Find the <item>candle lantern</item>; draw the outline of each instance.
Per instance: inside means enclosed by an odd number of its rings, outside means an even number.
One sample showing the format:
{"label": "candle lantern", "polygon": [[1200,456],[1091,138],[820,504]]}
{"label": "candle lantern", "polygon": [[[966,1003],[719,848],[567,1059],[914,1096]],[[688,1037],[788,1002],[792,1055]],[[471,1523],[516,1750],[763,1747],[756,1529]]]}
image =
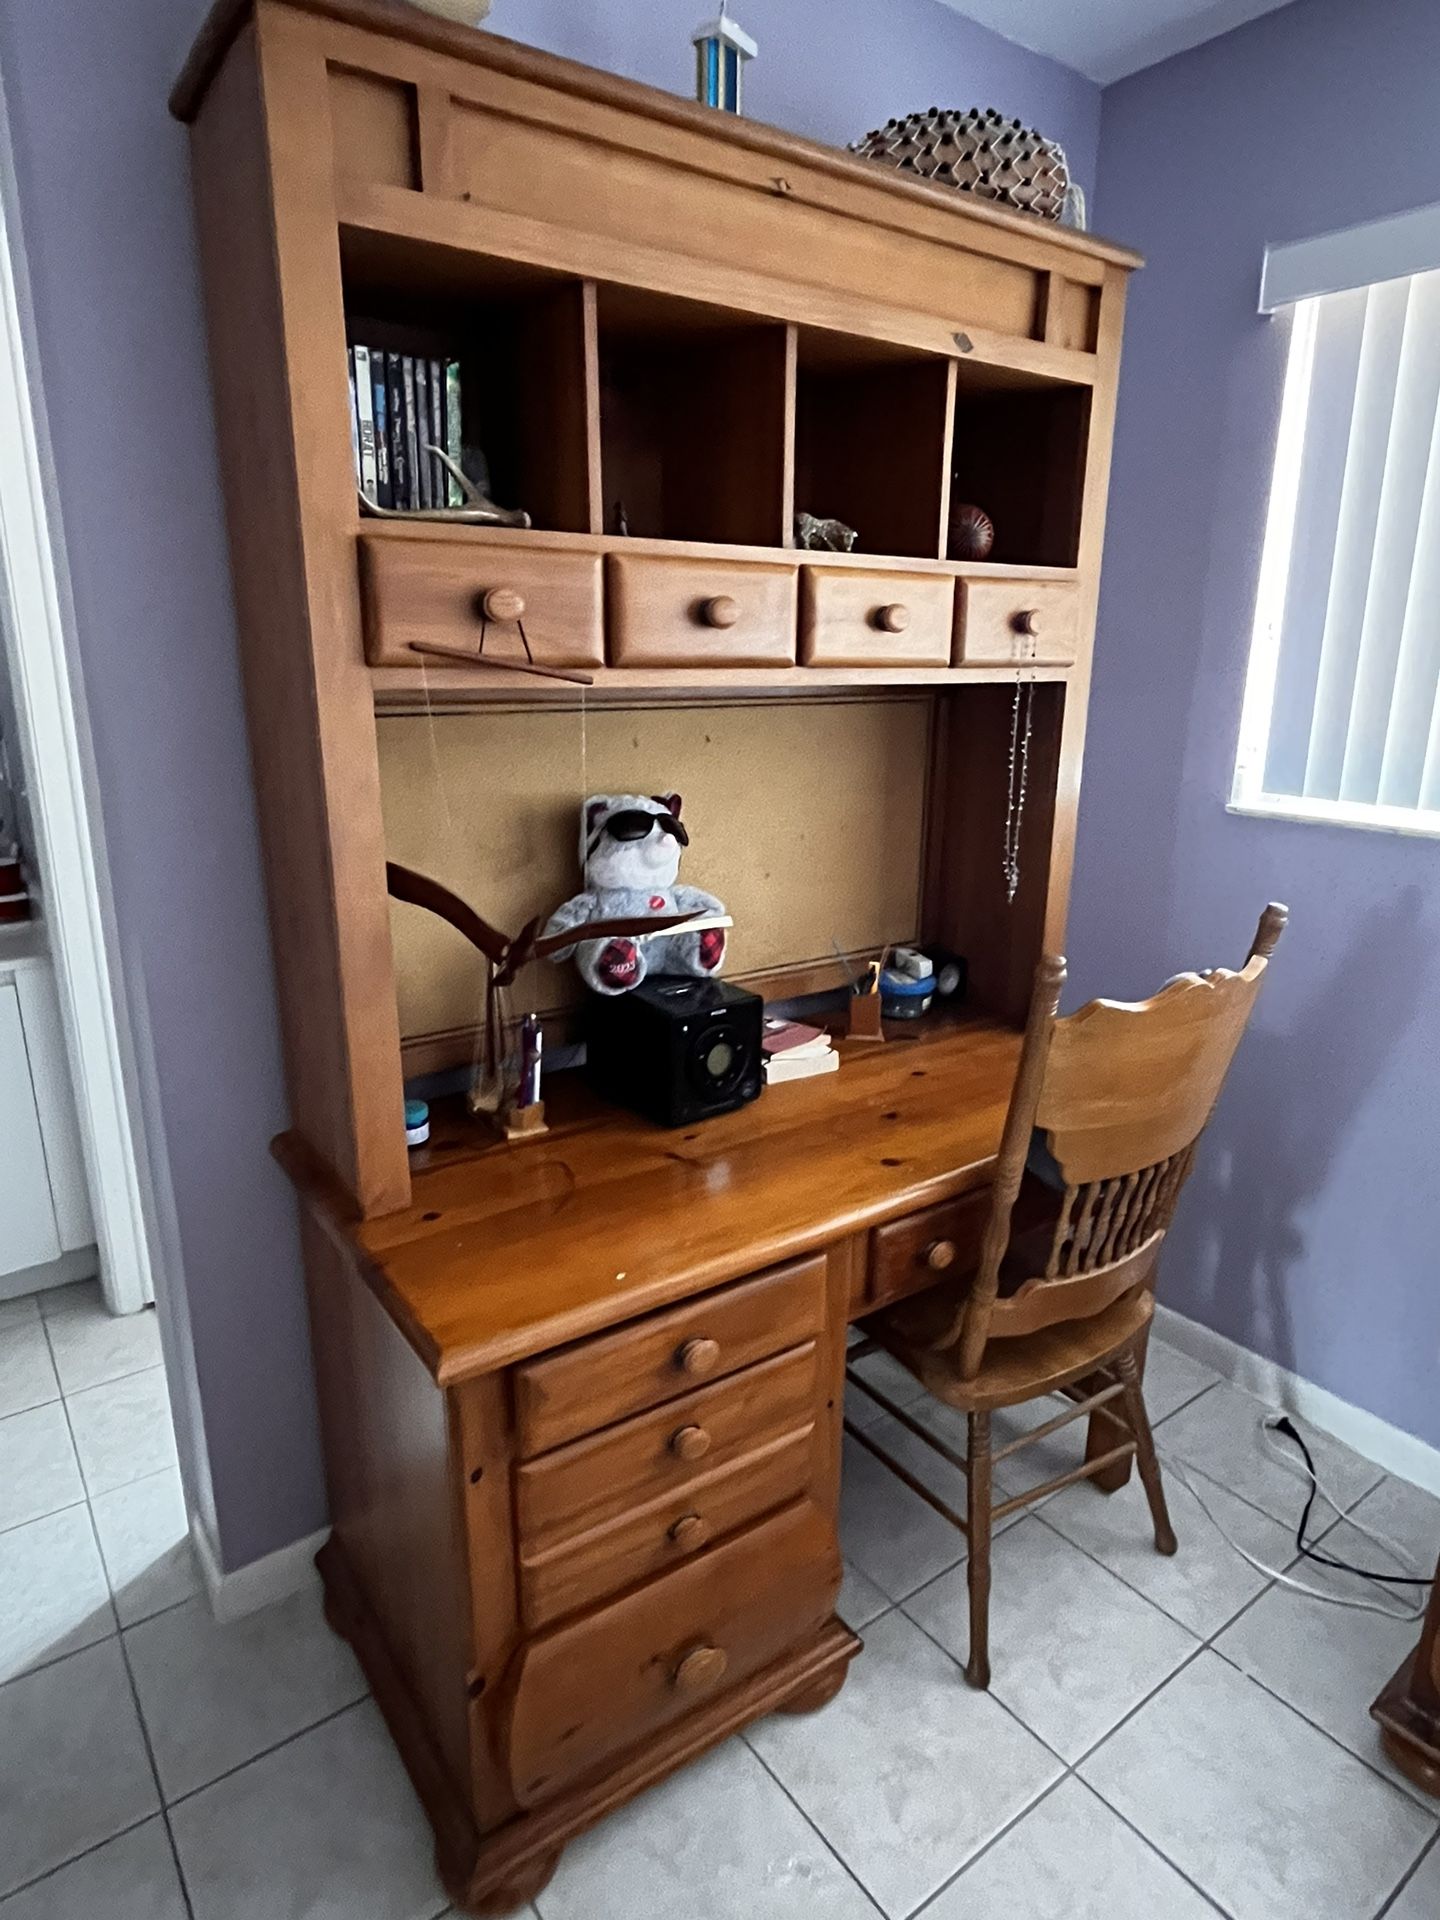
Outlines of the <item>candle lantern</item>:
{"label": "candle lantern", "polygon": [[692,37],[697,53],[697,98],[715,108],[739,114],[742,110],[743,68],[758,52],[758,44],[730,18],[722,4],[720,16],[696,29]]}

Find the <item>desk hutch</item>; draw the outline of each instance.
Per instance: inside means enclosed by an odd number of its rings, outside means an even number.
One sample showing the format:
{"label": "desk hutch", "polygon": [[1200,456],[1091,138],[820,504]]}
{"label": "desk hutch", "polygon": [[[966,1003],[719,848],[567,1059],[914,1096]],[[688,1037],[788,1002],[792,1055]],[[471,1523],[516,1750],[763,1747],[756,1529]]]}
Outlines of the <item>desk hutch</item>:
{"label": "desk hutch", "polygon": [[[276,1149],[300,1191],[334,1530],[321,1559],[331,1620],[353,1641],[431,1820],[446,1886],[463,1911],[498,1915],[532,1897],[582,1827],[761,1714],[818,1707],[839,1687],[860,1642],[835,1616],[841,1400],[847,1323],[973,1255],[1036,957],[1064,937],[1126,281],[1132,253],[383,0],[225,0],[203,31],[171,104],[190,127],[217,408],[293,1119]],[[387,856],[430,870],[511,929],[562,896],[589,743],[607,770],[695,791],[689,872],[736,912],[732,970],[774,996],[837,983],[831,935],[855,953],[920,936],[969,958],[967,1008],[679,1134],[601,1108],[556,1077],[545,1138],[501,1144],[457,1107],[409,1157],[401,1123],[404,1077],[469,1059],[476,1006],[473,959],[450,930],[386,899]],[[362,518],[353,477],[346,346],[374,328],[461,359],[501,502],[529,510],[530,530]],[[1008,902],[1003,857],[1016,671],[1035,684],[1019,893]],[[984,564],[947,557],[950,495],[988,511],[998,536]],[[858,528],[854,553],[797,551],[797,508]],[[586,690],[516,672],[519,606],[535,661],[592,677]],[[534,968],[536,1005],[563,1025],[561,976]],[[488,613],[485,668],[413,649],[474,649]]]}

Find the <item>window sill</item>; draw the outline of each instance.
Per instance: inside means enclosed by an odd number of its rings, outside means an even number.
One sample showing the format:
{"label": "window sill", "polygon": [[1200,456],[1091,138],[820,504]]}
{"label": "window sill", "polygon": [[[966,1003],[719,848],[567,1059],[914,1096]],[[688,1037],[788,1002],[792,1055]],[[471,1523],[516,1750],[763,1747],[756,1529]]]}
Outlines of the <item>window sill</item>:
{"label": "window sill", "polygon": [[1288,796],[1259,794],[1227,802],[1227,813],[1250,817],[1334,826],[1414,837],[1440,839],[1440,811],[1415,809]]}

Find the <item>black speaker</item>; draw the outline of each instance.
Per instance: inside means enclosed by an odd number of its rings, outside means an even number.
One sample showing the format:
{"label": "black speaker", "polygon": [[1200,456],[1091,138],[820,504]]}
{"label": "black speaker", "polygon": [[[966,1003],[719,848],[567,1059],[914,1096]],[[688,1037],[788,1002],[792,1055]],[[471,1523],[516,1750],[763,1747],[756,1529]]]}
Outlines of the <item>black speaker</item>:
{"label": "black speaker", "polygon": [[762,1086],[763,1001],[759,996],[721,980],[657,974],[623,995],[593,997],[587,1021],[587,1060],[590,1082],[603,1098],[634,1110],[663,1126],[677,1127],[737,1109],[758,1096]]}

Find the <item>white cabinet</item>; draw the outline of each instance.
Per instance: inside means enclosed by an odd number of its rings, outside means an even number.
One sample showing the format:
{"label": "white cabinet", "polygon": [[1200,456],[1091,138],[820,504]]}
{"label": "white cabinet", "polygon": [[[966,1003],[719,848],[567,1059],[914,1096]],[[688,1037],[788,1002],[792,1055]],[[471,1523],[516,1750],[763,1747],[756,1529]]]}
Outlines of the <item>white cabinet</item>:
{"label": "white cabinet", "polygon": [[94,1232],[52,968],[30,929],[5,929],[0,942],[0,1299],[7,1293],[5,1277],[48,1265],[93,1243]]}
{"label": "white cabinet", "polygon": [[46,1164],[40,1120],[15,983],[0,982],[0,1274],[57,1260],[61,1252],[58,1224]]}

